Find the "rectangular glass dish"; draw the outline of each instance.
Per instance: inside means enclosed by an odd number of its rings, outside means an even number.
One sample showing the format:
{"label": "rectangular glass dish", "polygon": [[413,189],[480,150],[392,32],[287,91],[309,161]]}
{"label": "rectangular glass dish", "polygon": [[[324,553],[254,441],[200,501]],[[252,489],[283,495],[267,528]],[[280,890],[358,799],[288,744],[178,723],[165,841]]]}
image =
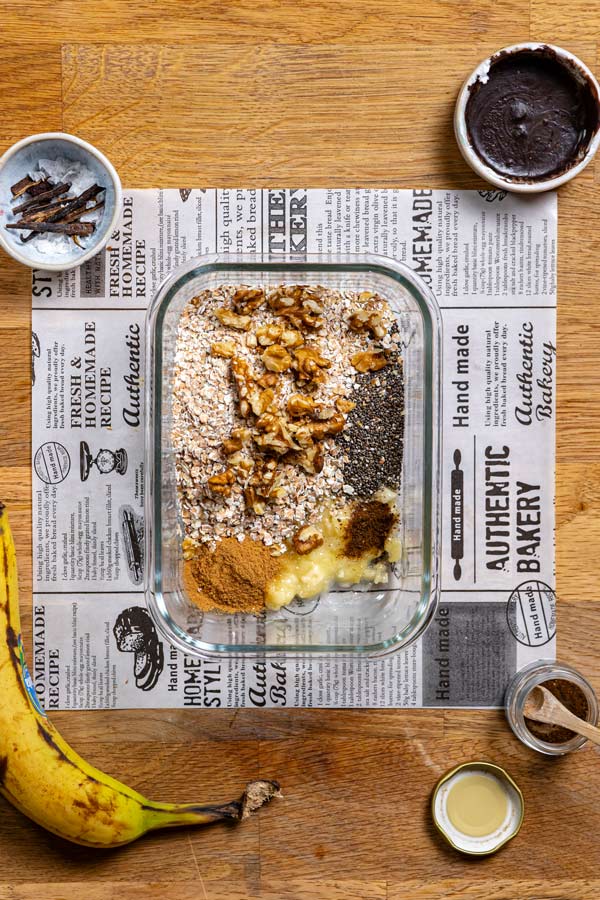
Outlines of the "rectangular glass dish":
{"label": "rectangular glass dish", "polygon": [[[441,330],[439,309],[431,290],[408,267],[384,257],[370,255],[297,257],[248,255],[213,255],[195,259],[174,271],[162,285],[148,310],[146,328],[146,452],[145,521],[145,590],[149,610],[166,639],[188,654],[207,658],[333,656],[377,658],[405,647],[422,633],[434,614],[438,596],[437,573],[439,530],[439,361]],[[365,584],[332,588],[310,600],[297,600],[285,608],[256,615],[201,611],[187,596],[183,581],[183,524],[178,503],[175,457],[171,439],[174,362],[179,320],[188,302],[202,291],[223,285],[272,286],[282,284],[320,285],[338,291],[371,291],[384,297],[391,307],[401,335],[401,351],[404,373],[404,442],[401,485],[397,500],[401,557],[391,566],[387,585]]]}

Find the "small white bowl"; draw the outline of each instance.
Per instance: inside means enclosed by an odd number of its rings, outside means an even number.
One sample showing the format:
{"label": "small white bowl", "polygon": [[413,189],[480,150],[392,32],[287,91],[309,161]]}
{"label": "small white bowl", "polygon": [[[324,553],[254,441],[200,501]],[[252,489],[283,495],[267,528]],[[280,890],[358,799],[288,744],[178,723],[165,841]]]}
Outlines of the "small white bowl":
{"label": "small white bowl", "polygon": [[[53,271],[64,271],[78,267],[99,252],[107,243],[120,215],[122,200],[121,182],[116,171],[108,159],[95,147],[75,136],[59,132],[49,132],[30,136],[16,143],[6,151],[0,160],[0,246],[16,260],[29,267]],[[56,159],[60,157],[83,164],[91,171],[97,183],[104,188],[104,204],[103,214],[93,234],[87,239],[88,243],[84,250],[73,244],[73,248],[67,252],[40,252],[35,239],[27,243],[21,243],[19,231],[6,229],[5,224],[12,214],[12,208],[19,203],[12,202],[10,187],[35,168],[40,159]]]}
{"label": "small white bowl", "polygon": [[454,116],[454,128],[457,142],[464,159],[478,175],[498,188],[521,193],[537,193],[554,189],[572,179],[587,166],[594,156],[600,144],[600,128],[597,129],[578,161],[568,169],[553,177],[529,181],[504,176],[485,163],[474,148],[469,138],[465,112],[472,85],[479,81],[486,82],[491,67],[498,57],[526,50],[538,51],[549,50],[570,70],[581,78],[588,79],[596,98],[600,98],[600,88],[596,79],[590,70],[578,57],[561,47],[544,43],[525,42],[503,48],[481,62],[465,81],[458,96]]}

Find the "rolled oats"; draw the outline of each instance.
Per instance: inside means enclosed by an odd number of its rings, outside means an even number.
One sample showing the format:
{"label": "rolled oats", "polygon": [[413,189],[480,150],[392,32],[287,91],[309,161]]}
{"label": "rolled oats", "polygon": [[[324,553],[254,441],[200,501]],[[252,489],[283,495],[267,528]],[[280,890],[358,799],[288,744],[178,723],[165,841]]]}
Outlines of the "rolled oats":
{"label": "rolled oats", "polygon": [[[373,329],[352,331],[348,320],[363,304],[382,320],[370,321],[387,332],[394,319],[387,302],[376,294],[294,285],[253,288],[227,285],[204,291],[188,303],[180,318],[174,369],[172,440],[175,454],[180,509],[187,537],[186,554],[195,543],[214,543],[226,537],[259,539],[275,553],[284,552],[285,544],[302,527],[316,524],[326,503],[344,506],[343,477],[344,454],[333,435],[343,429],[357,375],[351,360],[357,354],[382,353],[372,345]],[[274,347],[290,356],[293,368],[273,372],[266,370],[260,355]]]}

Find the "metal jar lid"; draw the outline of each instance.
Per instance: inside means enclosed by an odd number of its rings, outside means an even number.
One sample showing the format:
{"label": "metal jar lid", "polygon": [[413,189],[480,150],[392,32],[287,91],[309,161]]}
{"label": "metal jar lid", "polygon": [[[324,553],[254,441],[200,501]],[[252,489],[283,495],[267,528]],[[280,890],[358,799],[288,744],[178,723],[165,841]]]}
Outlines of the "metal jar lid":
{"label": "metal jar lid", "polygon": [[[460,852],[474,856],[485,856],[494,853],[517,835],[522,825],[524,814],[524,800],[521,790],[505,770],[494,764],[482,761],[470,761],[454,768],[441,778],[434,789],[431,805],[433,821],[439,831],[449,844]],[[448,816],[446,805],[450,790],[457,781],[468,776],[469,773],[486,773],[496,778],[502,785],[505,791],[507,800],[507,815],[501,825],[492,833],[478,837],[468,835],[456,828]]]}

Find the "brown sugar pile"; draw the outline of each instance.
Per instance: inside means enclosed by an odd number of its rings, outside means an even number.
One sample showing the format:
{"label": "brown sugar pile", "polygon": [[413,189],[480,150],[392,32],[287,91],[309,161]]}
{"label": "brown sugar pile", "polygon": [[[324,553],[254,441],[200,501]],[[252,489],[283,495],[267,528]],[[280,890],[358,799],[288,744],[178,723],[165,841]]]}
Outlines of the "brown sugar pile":
{"label": "brown sugar pile", "polygon": [[219,541],[212,552],[206,543],[198,547],[193,558],[184,564],[184,580],[187,593],[195,604],[206,611],[256,613],[264,609],[264,600],[267,584],[279,573],[280,561],[271,555],[264,543],[246,537],[243,541],[230,537]]}
{"label": "brown sugar pile", "polygon": [[357,504],[345,529],[344,553],[349,558],[359,558],[368,552],[377,551],[384,552],[385,543],[391,532],[397,517],[388,504],[375,500]]}

